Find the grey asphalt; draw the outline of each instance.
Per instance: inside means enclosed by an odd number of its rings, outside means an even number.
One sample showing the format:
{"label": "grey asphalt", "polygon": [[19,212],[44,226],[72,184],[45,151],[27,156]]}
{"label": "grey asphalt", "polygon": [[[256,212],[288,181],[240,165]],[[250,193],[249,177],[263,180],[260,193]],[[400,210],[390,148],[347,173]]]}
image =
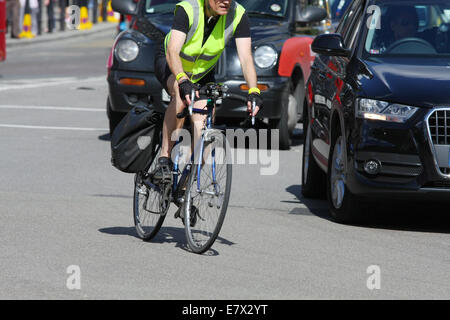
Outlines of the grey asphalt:
{"label": "grey asphalt", "polygon": [[[326,200],[303,200],[300,190],[302,143],[302,130],[297,128],[292,150],[279,152],[279,173],[269,176],[260,175],[261,165],[234,165],[233,187],[227,216],[218,240],[207,254],[201,256],[188,252],[182,222],[173,218],[174,208],[170,209],[165,224],[154,241],[149,243],[141,241],[135,232],[132,215],[133,176],[119,172],[110,165],[110,144],[105,138],[108,126],[105,109],[107,92],[106,73],[106,60],[113,42],[113,32],[96,34],[11,49],[6,62],[0,64],[0,269],[0,299],[450,299],[450,223],[448,206],[378,203],[379,213],[362,225],[353,226],[337,224],[329,219]],[[72,290],[67,288],[67,268],[72,265],[79,266],[81,288]],[[381,274],[380,289],[369,290],[367,268],[373,265],[379,266]]]}

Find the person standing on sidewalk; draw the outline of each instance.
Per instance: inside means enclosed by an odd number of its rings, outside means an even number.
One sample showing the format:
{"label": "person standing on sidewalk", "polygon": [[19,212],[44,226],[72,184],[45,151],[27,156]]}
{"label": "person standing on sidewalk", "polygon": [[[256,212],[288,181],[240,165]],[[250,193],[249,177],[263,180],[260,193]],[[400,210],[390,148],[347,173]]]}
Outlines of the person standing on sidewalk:
{"label": "person standing on sidewalk", "polygon": [[93,5],[92,12],[92,21],[95,25],[98,21],[98,0],[92,0]]}
{"label": "person standing on sidewalk", "polygon": [[66,22],[65,20],[66,16],[66,10],[69,5],[69,0],[59,0],[60,13],[59,18],[60,31],[64,31]]}
{"label": "person standing on sidewalk", "polygon": [[54,11],[54,7],[53,0],[45,0],[45,6],[47,7],[47,11],[48,33],[52,33],[55,27]]}
{"label": "person standing on sidewalk", "polygon": [[19,38],[20,32],[21,34],[20,13],[21,9],[20,7],[21,5],[19,0],[6,0],[6,8],[8,25],[11,29],[11,38]]}
{"label": "person standing on sidewalk", "polygon": [[43,33],[42,26],[42,21],[44,9],[45,6],[47,9],[47,31],[48,33],[52,33],[55,27],[54,10],[53,1],[51,0],[38,0],[39,6],[39,8],[37,20],[37,32],[39,35]]}
{"label": "person standing on sidewalk", "polygon": [[107,10],[108,0],[102,0],[101,9],[101,11],[102,21],[105,22],[107,21]]}
{"label": "person standing on sidewalk", "polygon": [[44,0],[38,0],[38,7],[37,24],[37,34],[40,35],[42,34],[42,24],[43,14]]}

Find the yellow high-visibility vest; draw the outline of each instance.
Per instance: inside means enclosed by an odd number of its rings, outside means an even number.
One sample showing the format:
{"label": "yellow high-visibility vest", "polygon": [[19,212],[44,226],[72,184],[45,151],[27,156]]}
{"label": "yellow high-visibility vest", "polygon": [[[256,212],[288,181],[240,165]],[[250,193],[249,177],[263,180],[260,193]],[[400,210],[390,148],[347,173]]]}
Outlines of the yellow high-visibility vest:
{"label": "yellow high-visibility vest", "polygon": [[[203,46],[204,30],[205,25],[204,4],[205,0],[186,0],[177,3],[175,13],[179,6],[183,7],[187,14],[189,19],[189,31],[180,53],[183,69],[188,75],[192,82],[196,83],[214,68],[227,44],[234,34],[237,27],[238,26],[245,11],[244,7],[233,0],[228,14],[219,18],[211,34]],[[166,53],[171,32],[165,37],[165,47]]]}

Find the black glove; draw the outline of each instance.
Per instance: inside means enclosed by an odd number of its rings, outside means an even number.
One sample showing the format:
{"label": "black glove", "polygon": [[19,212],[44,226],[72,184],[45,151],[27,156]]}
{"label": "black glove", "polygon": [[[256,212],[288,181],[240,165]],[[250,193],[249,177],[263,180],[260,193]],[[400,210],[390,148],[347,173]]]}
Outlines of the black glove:
{"label": "black glove", "polygon": [[260,108],[259,109],[260,111],[263,107],[263,101],[259,93],[254,92],[250,94],[249,94],[247,98],[247,101],[251,103],[254,101],[256,102],[256,106]]}
{"label": "black glove", "polygon": [[188,79],[185,79],[179,83],[179,86],[180,96],[183,101],[187,100],[185,96],[188,95],[190,98],[191,96],[192,90],[198,91],[198,87]]}

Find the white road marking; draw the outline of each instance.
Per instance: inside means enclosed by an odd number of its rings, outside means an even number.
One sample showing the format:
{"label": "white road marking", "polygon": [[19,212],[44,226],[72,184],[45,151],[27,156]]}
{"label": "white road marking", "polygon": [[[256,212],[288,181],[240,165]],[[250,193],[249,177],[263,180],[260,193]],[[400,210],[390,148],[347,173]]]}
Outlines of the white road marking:
{"label": "white road marking", "polygon": [[97,112],[106,112],[106,109],[98,108],[82,108],[72,107],[50,106],[30,106],[8,105],[0,105],[0,109],[20,109],[35,110],[39,110],[60,111],[76,111]]}
{"label": "white road marking", "polygon": [[0,124],[0,128],[12,128],[31,129],[52,130],[61,130],[82,131],[109,131],[109,129],[105,128],[86,128],[68,127],[64,127],[44,126],[38,126],[22,125],[4,124]]}
{"label": "white road marking", "polygon": [[67,78],[51,78],[31,79],[24,83],[20,83],[22,82],[17,80],[15,85],[14,81],[10,81],[7,85],[5,82],[0,82],[0,91],[14,90],[21,89],[31,89],[52,86],[57,86],[77,83],[81,83],[102,81],[106,81],[106,76],[99,77],[94,77],[81,79],[72,77]]}

